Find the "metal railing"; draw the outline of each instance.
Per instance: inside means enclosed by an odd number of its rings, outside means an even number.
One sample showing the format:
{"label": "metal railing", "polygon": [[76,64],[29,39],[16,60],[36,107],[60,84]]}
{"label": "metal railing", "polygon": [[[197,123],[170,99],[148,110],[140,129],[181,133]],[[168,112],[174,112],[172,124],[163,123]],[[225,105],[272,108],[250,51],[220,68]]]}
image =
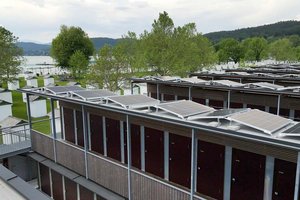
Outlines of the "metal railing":
{"label": "metal railing", "polygon": [[21,125],[13,126],[2,128],[0,128],[0,145],[9,145],[18,143],[24,141],[30,140],[30,133],[29,124],[26,123]]}

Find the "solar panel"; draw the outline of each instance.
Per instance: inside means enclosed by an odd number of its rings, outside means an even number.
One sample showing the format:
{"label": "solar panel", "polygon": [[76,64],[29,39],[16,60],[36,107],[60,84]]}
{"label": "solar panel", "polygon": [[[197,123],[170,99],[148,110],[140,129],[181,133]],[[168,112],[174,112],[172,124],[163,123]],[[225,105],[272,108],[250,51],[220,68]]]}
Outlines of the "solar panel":
{"label": "solar panel", "polygon": [[255,109],[251,110],[247,111],[249,112],[243,112],[235,114],[234,114],[228,118],[228,119],[239,123],[262,131],[266,133],[271,134],[276,131],[293,122],[289,119],[284,118],[277,115],[275,115]]}
{"label": "solar panel", "polygon": [[243,112],[249,110],[246,108],[243,108],[239,109],[224,109],[216,110],[212,112],[202,115],[195,117],[198,119],[203,118],[201,119],[206,118],[224,118],[232,115],[238,113]]}
{"label": "solar panel", "polygon": [[92,99],[99,99],[105,97],[111,96],[115,96],[116,94],[110,91],[101,89],[97,89],[99,90],[82,90],[71,92],[71,94],[76,96],[85,100]]}
{"label": "solar panel", "polygon": [[45,90],[54,94],[61,94],[66,93],[72,91],[84,90],[85,89],[78,86],[54,86],[52,87],[46,87],[44,88]]}
{"label": "solar panel", "polygon": [[223,85],[231,87],[241,87],[245,85],[234,81],[226,80],[213,80],[212,83],[217,84]]}
{"label": "solar panel", "polygon": [[156,106],[157,108],[165,111],[175,115],[181,118],[184,118],[198,114],[204,113],[206,112],[213,111],[214,109],[210,107],[191,101],[183,100],[179,101],[177,101],[166,103],[160,104]]}
{"label": "solar panel", "polygon": [[300,135],[300,123],[297,123],[297,124],[288,129],[282,132],[286,135],[289,136],[295,136]]}
{"label": "solar panel", "polygon": [[258,86],[259,87],[266,88],[274,90],[277,90],[281,88],[284,88],[284,86],[274,84],[266,82],[258,82],[256,83],[250,83],[250,85]]}
{"label": "solar panel", "polygon": [[181,81],[191,83],[205,83],[208,81],[194,77],[190,78],[181,78]]}
{"label": "solar panel", "polygon": [[107,99],[122,106],[122,107],[129,108],[138,108],[158,105],[160,101],[150,97],[143,95],[125,95],[123,96],[116,96],[108,97]]}

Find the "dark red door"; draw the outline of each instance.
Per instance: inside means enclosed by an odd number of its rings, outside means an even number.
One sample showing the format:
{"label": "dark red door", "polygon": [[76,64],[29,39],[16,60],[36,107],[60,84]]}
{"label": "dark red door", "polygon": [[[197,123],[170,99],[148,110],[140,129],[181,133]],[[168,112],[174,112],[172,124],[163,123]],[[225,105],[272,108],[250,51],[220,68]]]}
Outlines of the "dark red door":
{"label": "dark red door", "polygon": [[224,106],[224,102],[219,100],[215,100],[209,99],[209,106],[217,109],[222,109]]}
{"label": "dark red door", "polygon": [[145,127],[145,169],[146,171],[162,178],[164,178],[164,136],[163,131],[161,131],[154,129]]}
{"label": "dark red door", "polygon": [[103,155],[104,154],[103,143],[103,128],[102,124],[103,124],[102,120],[102,116],[100,116],[91,114],[89,115],[90,123],[90,131],[91,137],[90,135],[91,141],[91,150],[101,154]]}
{"label": "dark red door", "polygon": [[230,102],[230,108],[243,108],[243,103],[240,103]]}
{"label": "dark red door", "polygon": [[296,164],[294,163],[278,159],[275,159],[274,173],[273,180],[273,192],[272,199],[275,200],[293,200],[294,198],[295,179],[296,173]]}
{"label": "dark red door", "polygon": [[219,200],[224,198],[223,197],[224,173],[224,156],[225,148],[224,146],[211,143],[198,140],[197,161],[197,192],[211,197]]}
{"label": "dark red door", "polygon": [[197,98],[193,97],[192,99],[193,101],[201,104],[206,105],[206,100],[201,98]]}
{"label": "dark red door", "polygon": [[189,100],[189,97],[185,96],[177,96],[177,100]]}
{"label": "dark red door", "polygon": [[74,114],[72,109],[66,108],[64,106],[63,110],[64,120],[65,139],[66,140],[70,142],[75,143],[75,137],[74,120]]}
{"label": "dark red door", "polygon": [[48,195],[51,196],[50,179],[49,172],[49,168],[42,164],[39,164],[40,170],[41,186],[40,186],[42,191]]}
{"label": "dark red door", "polygon": [[185,187],[190,188],[191,166],[191,138],[169,133],[169,180],[173,182],[181,185]]}
{"label": "dark red door", "polygon": [[76,200],[77,198],[77,187],[76,183],[65,177],[64,176],[65,184],[65,190],[66,200]]}
{"label": "dark red door", "polygon": [[140,131],[140,126],[133,124],[131,124],[131,150],[132,162],[132,166],[137,168],[140,169],[141,169],[141,141],[140,136],[141,138]]}
{"label": "dark red door", "polygon": [[62,179],[62,175],[52,170],[51,171],[52,181],[53,185],[52,183],[53,191],[53,198],[56,200],[63,200],[63,188]]}
{"label": "dark red door", "polygon": [[77,142],[79,146],[84,147],[84,138],[83,123],[82,112],[80,111],[76,111],[76,120],[77,136]]}
{"label": "dark red door", "polygon": [[94,200],[94,196],[93,192],[92,192],[84,187],[80,186],[80,199],[83,200]]}
{"label": "dark red door", "polygon": [[170,101],[175,100],[175,96],[170,94],[164,94],[164,101]]}
{"label": "dark red door", "polygon": [[295,110],[294,119],[296,121],[300,121],[300,110]]}
{"label": "dark red door", "polygon": [[232,154],[232,170],[231,193],[231,200],[262,200],[263,198],[264,187],[265,165],[265,156],[236,149],[233,149]]}
{"label": "dark red door", "polygon": [[121,161],[121,152],[120,133],[120,121],[108,118],[106,118],[106,130],[107,152],[107,156],[116,160]]}

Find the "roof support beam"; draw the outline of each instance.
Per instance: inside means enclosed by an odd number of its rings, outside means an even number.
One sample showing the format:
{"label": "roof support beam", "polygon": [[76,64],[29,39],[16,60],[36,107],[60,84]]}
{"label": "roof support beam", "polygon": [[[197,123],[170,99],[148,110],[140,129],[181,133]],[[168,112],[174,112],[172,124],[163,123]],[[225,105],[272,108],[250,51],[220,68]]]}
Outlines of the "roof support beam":
{"label": "roof support beam", "polygon": [[265,172],[264,189],[264,200],[272,200],[273,179],[274,169],[274,157],[270,156],[266,156]]}
{"label": "roof support beam", "polygon": [[281,95],[278,95],[277,106],[277,115],[281,114],[280,113],[280,107]]}
{"label": "roof support beam", "polygon": [[51,97],[50,101],[51,111],[51,118],[50,122],[51,122],[52,135],[53,141],[54,161],[57,162],[56,146],[56,140],[57,136],[56,127],[55,120],[56,122],[55,116],[55,112],[54,101]]}
{"label": "roof support beam", "polygon": [[87,158],[88,146],[89,142],[88,144],[88,130],[87,130],[88,128],[87,123],[88,123],[87,119],[87,115],[86,110],[84,105],[81,106],[81,107],[83,123],[83,127],[84,141],[84,151],[85,167],[85,176],[88,180],[89,175],[88,177],[88,162]]}
{"label": "roof support beam", "polygon": [[226,146],[225,149],[225,161],[224,178],[224,184],[223,199],[226,200],[230,200],[231,182],[231,177],[232,159],[232,147],[228,146]]}

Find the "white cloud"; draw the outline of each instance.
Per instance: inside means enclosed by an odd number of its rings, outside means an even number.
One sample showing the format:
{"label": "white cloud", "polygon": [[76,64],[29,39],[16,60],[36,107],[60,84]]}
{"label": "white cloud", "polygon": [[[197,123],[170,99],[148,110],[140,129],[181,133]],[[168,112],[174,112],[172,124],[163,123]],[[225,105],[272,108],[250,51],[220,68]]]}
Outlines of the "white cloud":
{"label": "white cloud", "polygon": [[195,22],[199,31],[204,33],[219,30],[227,30],[258,25],[291,19],[300,19],[300,0],[175,0],[114,0],[41,0],[1,0],[0,13],[0,24],[4,26],[11,31],[22,40],[33,40],[43,42],[48,42],[59,33],[59,28],[62,24],[82,27],[90,36],[109,37],[117,38],[124,34],[129,30],[139,33],[146,29],[149,30],[154,19],[158,18],[158,13],[166,10],[174,21],[175,25],[182,25],[191,22]]}

